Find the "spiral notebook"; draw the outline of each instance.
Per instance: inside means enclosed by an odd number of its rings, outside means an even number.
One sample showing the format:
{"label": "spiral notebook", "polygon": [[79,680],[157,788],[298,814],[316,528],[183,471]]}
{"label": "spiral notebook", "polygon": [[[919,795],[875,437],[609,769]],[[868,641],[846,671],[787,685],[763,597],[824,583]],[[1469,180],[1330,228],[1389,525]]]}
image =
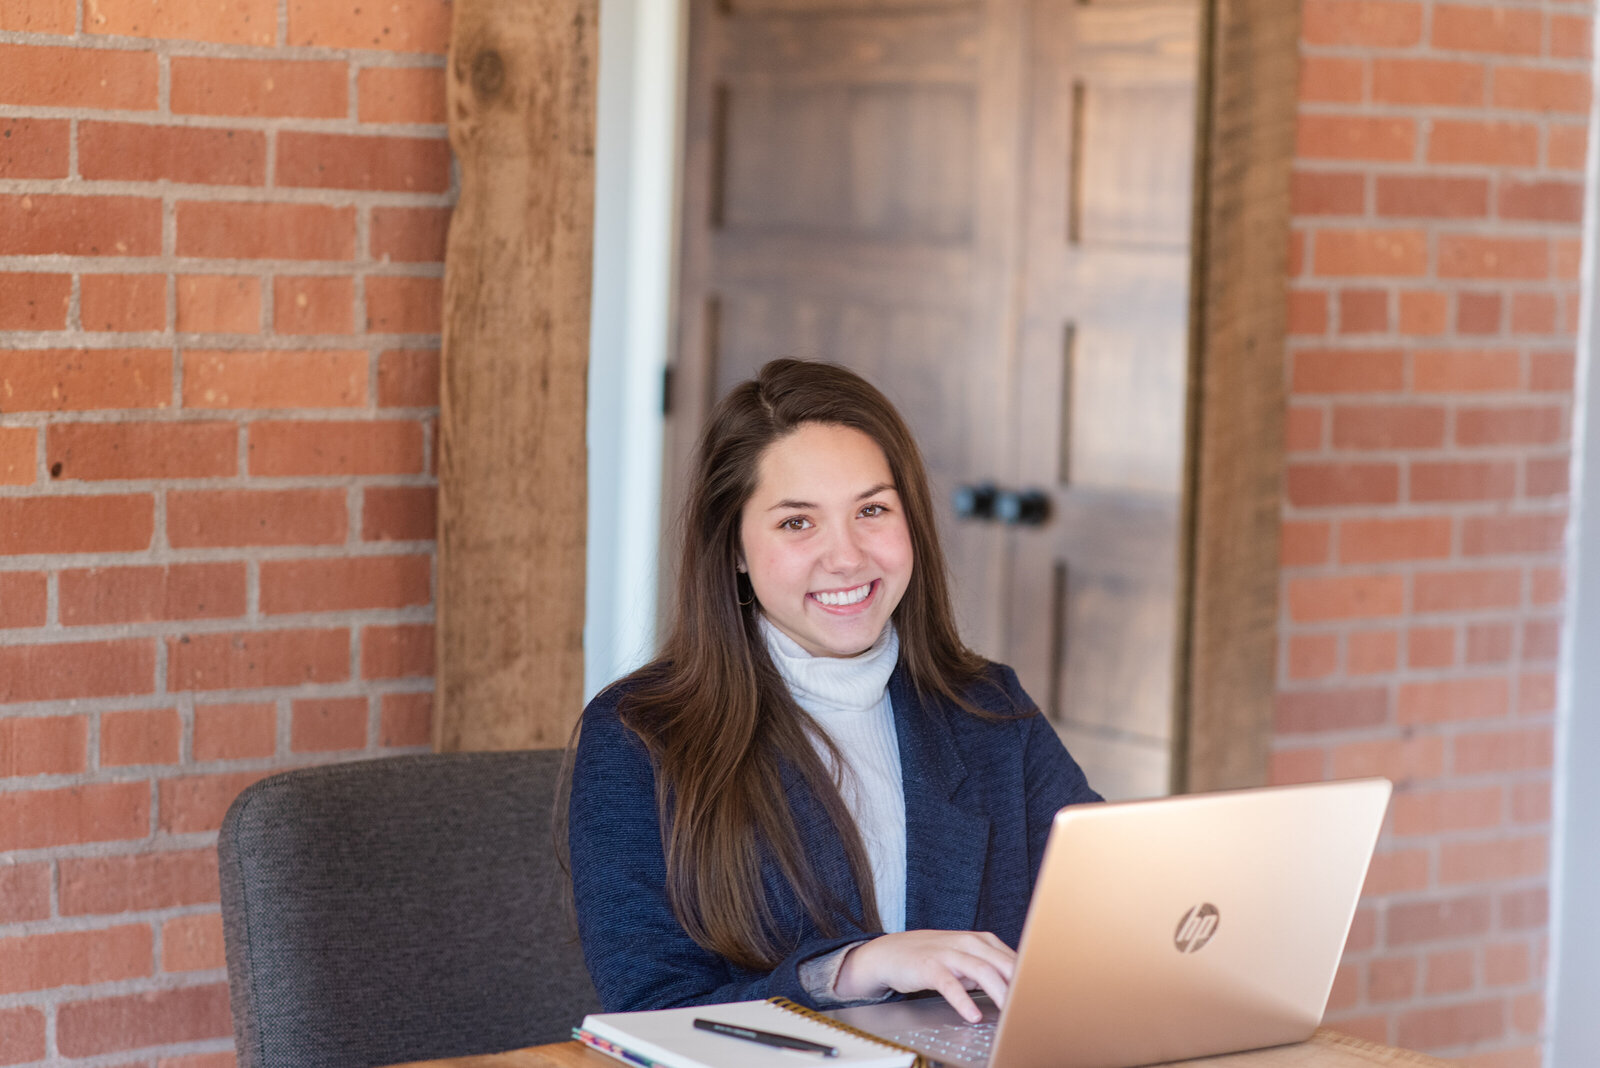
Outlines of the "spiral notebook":
{"label": "spiral notebook", "polygon": [[[918,1053],[861,1031],[782,998],[658,1010],[591,1014],[572,1032],[575,1039],[622,1062],[644,1068],[801,1068],[807,1064],[833,1068],[909,1068],[920,1063]],[[821,1043],[838,1049],[838,1056],[779,1049],[695,1028],[696,1017]]]}

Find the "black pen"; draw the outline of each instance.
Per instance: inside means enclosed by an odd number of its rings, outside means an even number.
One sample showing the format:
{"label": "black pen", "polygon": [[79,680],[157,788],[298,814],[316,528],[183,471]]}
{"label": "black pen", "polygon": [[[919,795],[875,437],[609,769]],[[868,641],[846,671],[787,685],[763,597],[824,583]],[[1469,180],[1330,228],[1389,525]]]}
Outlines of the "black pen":
{"label": "black pen", "polygon": [[696,1017],[693,1023],[695,1028],[729,1036],[773,1047],[819,1053],[826,1057],[838,1057],[838,1048],[804,1039]]}

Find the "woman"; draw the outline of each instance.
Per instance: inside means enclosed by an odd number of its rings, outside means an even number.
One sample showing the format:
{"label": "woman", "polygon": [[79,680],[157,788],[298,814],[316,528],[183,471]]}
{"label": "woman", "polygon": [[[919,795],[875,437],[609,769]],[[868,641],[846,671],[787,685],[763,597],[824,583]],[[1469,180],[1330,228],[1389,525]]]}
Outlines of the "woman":
{"label": "woman", "polygon": [[780,359],[718,404],[702,439],[689,496],[675,616],[660,658],[600,693],[584,712],[574,760],[568,836],[580,937],[601,1000],[609,1011],[785,996],[818,1008],[935,989],[969,1020],[980,1016],[968,991],[980,988],[1003,1005],[1030,892],[1053,814],[1063,805],[1100,799],[1008,668],[987,662],[962,645],[954,625],[925,470],[905,423],[884,396],[853,372],[829,364]]}

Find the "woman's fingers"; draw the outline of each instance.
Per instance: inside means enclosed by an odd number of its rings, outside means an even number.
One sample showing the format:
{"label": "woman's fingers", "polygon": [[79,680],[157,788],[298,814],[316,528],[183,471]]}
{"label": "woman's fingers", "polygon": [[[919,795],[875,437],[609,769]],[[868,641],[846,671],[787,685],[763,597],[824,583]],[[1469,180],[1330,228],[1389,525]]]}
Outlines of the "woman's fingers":
{"label": "woman's fingers", "polygon": [[1014,975],[1017,957],[1017,953],[990,932],[976,932],[987,952],[981,954],[982,958],[990,963],[1001,973],[1008,984]]}
{"label": "woman's fingers", "polygon": [[[961,932],[960,937],[949,946],[950,962],[999,1003],[1003,1003],[1005,993],[1015,972],[1016,955],[1008,946],[987,932]],[[1002,991],[997,997],[996,990]]]}
{"label": "woman's fingers", "polygon": [[933,987],[968,1023],[979,1023],[982,1018],[982,1013],[962,983],[954,974],[946,973]]}
{"label": "woman's fingers", "polygon": [[[963,980],[963,990],[980,989],[992,999],[997,1006],[1003,1008],[1008,995],[1012,969],[1009,962],[997,963],[987,959],[967,954],[958,954],[948,962],[951,971]],[[976,1022],[977,1018],[964,1011],[963,1005],[952,1000],[951,1004],[967,1018]],[[969,1005],[973,1004],[971,998],[963,996],[962,1001]]]}

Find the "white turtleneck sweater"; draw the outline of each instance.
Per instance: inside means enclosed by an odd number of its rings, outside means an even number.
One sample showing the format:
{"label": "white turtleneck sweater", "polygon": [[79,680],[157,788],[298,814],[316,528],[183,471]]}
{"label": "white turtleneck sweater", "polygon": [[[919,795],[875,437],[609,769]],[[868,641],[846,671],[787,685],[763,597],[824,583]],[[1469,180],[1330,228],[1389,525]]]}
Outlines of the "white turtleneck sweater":
{"label": "white turtleneck sweater", "polygon": [[818,752],[838,780],[845,805],[854,817],[868,855],[880,917],[885,932],[904,931],[906,874],[905,808],[900,759],[887,683],[898,661],[898,637],[891,623],[871,648],[852,658],[814,657],[762,616],[760,622],[768,653],[798,704],[825,730],[844,758],[845,767],[835,768],[826,750],[818,744]]}

